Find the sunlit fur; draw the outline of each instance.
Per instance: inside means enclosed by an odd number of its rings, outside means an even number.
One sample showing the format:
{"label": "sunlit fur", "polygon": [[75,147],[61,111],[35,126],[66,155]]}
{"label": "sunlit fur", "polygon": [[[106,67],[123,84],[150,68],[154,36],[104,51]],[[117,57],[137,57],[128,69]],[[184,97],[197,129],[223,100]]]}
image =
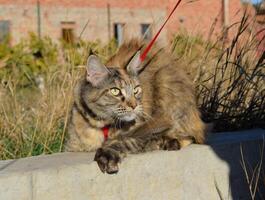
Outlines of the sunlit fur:
{"label": "sunlit fur", "polygon": [[[202,121],[196,104],[192,82],[188,79],[185,73],[180,69],[178,64],[165,49],[154,48],[142,65],[142,70],[138,76],[128,72],[127,67],[130,60],[138,50],[141,50],[144,45],[137,40],[133,40],[122,45],[118,51],[105,65],[109,72],[108,78],[98,87],[93,87],[84,77],[77,85],[74,93],[75,101],[73,107],[68,129],[69,137],[66,143],[66,149],[70,151],[93,151],[100,147],[102,151],[106,150],[117,153],[121,158],[128,152],[134,153],[158,149],[164,149],[171,148],[172,141],[177,143],[181,147],[185,146],[193,142],[200,143],[204,143],[205,131],[205,127]],[[105,142],[103,136],[101,128],[105,126],[110,126],[110,139]],[[96,161],[100,160],[100,154],[98,150]],[[120,91],[118,96],[116,90]]]}

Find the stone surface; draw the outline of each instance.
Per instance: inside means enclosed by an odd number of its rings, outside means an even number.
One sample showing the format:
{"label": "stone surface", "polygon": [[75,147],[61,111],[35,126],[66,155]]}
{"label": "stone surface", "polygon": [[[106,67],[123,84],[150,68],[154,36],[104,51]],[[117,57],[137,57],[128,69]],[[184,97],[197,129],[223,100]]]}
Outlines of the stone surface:
{"label": "stone surface", "polygon": [[[220,134],[210,137],[209,145],[192,145],[179,151],[158,151],[142,154],[128,156],[120,166],[120,170],[118,174],[112,175],[102,174],[93,160],[94,153],[65,153],[21,159],[9,161],[0,161],[0,199],[7,200],[61,200],[59,199],[68,200],[133,200],[137,199],[142,200],[191,200],[237,199],[250,200],[248,187],[242,166],[242,158],[247,164],[247,170],[253,169],[260,164],[261,158],[261,151],[263,144],[263,140],[265,133],[264,129],[240,133]],[[264,185],[259,185],[257,194],[264,195]],[[236,138],[240,138],[240,141],[231,139],[231,134],[238,134]],[[265,169],[261,165],[260,170]],[[260,200],[264,197],[260,195]]]}

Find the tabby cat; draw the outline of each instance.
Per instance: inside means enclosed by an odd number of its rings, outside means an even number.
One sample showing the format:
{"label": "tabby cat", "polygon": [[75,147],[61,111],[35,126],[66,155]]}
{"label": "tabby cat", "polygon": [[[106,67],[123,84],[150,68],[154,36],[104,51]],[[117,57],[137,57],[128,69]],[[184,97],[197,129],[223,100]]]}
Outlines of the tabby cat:
{"label": "tabby cat", "polygon": [[[118,165],[127,153],[137,153],[160,149],[167,150],[177,150],[192,143],[203,143],[205,135],[205,126],[201,119],[196,104],[193,85],[184,72],[179,68],[177,63],[165,49],[154,48],[143,63],[140,59],[140,53],[145,45],[137,40],[133,40],[122,45],[114,56],[104,65],[97,56],[93,55],[89,56],[86,67],[87,72],[77,85],[74,92],[74,104],[72,108],[68,130],[69,136],[65,145],[66,150],[71,151],[92,151],[96,150],[95,160],[102,172],[113,173],[118,173]],[[103,130],[105,126],[109,130],[108,139],[104,138]]]}

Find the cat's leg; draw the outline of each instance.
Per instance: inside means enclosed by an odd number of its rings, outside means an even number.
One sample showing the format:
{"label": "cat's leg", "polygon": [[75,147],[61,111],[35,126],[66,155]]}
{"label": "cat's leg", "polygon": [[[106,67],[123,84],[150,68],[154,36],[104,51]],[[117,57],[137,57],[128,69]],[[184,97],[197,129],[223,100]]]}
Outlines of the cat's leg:
{"label": "cat's leg", "polygon": [[[110,174],[119,172],[118,165],[125,156],[129,153],[134,153],[132,154],[143,152],[159,149],[161,149],[161,144],[163,141],[162,136],[166,134],[166,132],[170,129],[170,125],[165,123],[163,124],[155,123],[155,125],[151,124],[145,124],[137,129],[125,135],[121,135],[115,139],[109,140],[103,144],[103,146],[97,150],[94,160],[97,162],[99,167],[104,174],[106,172]],[[153,142],[153,145],[150,144]]]}
{"label": "cat's leg", "polygon": [[163,145],[161,149],[171,151],[179,150],[181,146],[180,147],[180,143],[179,140],[175,138],[165,137],[163,139]]}
{"label": "cat's leg", "polygon": [[187,146],[193,143],[194,143],[194,139],[191,137],[180,137],[176,138],[168,137],[163,137],[163,145],[161,149],[166,150],[172,151],[177,150],[178,150]]}
{"label": "cat's leg", "polygon": [[94,160],[97,162],[100,169],[103,173],[107,172],[109,174],[117,173],[119,169],[118,167],[118,163],[120,163],[122,159],[126,156],[127,153],[138,153],[143,151],[144,141],[138,138],[129,137],[125,137],[123,138],[121,137],[119,138],[107,141],[102,147],[97,150]]}
{"label": "cat's leg", "polygon": [[149,141],[148,141],[144,147],[144,151],[148,151],[159,150],[166,150],[170,151],[179,150],[180,148],[180,144],[178,140],[178,139],[173,138],[166,136],[161,136],[163,137],[156,138]]}
{"label": "cat's leg", "polygon": [[193,138],[192,134],[187,133],[185,130],[181,130],[180,126],[175,126],[177,127],[172,127],[163,138],[163,147],[160,149],[167,150],[178,150],[187,146],[191,144],[196,142],[194,136]]}
{"label": "cat's leg", "polygon": [[183,147],[184,141],[189,140],[188,138],[179,140],[171,137],[159,135],[152,136],[146,135],[146,137],[135,135],[123,137],[119,137],[119,138],[107,141],[102,147],[97,150],[94,160],[97,162],[100,169],[103,173],[107,172],[109,174],[117,173],[119,169],[118,165],[128,153],[136,154],[134,153],[146,152],[156,150],[178,150]]}

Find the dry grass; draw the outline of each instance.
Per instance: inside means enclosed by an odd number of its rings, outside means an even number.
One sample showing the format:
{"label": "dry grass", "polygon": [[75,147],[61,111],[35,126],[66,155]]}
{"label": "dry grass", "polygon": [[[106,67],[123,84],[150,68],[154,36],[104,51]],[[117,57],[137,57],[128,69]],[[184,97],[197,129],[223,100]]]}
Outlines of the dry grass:
{"label": "dry grass", "polygon": [[[257,48],[262,41],[257,41],[254,32],[252,32],[252,25],[247,16],[244,16],[241,22],[230,27],[229,29],[235,28],[233,26],[237,26],[238,28],[231,41],[227,43],[222,37],[218,38],[216,43],[208,42],[201,42],[200,38],[187,39],[185,46],[181,48],[175,44],[175,49],[189,49],[183,52],[181,58],[186,64],[186,70],[193,79],[196,84],[197,97],[199,106],[201,110],[203,118],[206,122],[214,122],[214,131],[219,131],[236,130],[257,127],[265,127],[265,52],[258,53]],[[198,51],[191,51],[198,48]],[[264,34],[265,37],[265,29],[263,29]],[[262,39],[264,43],[265,38]]]}
{"label": "dry grass", "polygon": [[[104,46],[98,42],[80,42],[74,46],[61,46],[53,44],[48,38],[38,41],[34,36],[11,48],[1,45],[0,64],[0,159],[10,159],[42,154],[48,154],[63,151],[62,145],[66,134],[68,113],[72,100],[72,91],[77,79],[83,71],[82,65],[84,64],[88,54],[92,51],[99,55],[105,60],[116,50],[115,45],[111,44]],[[237,34],[231,43],[225,45],[219,40],[215,43],[205,41],[198,37],[185,36],[181,34],[177,34],[172,47],[173,53],[184,63],[185,69],[193,79],[197,86],[197,93],[199,105],[202,111],[204,120],[208,122],[215,122],[217,130],[231,130],[264,125],[265,117],[265,103],[264,62],[265,54],[257,56],[256,51],[257,43],[251,38],[245,39],[243,43],[239,42],[248,26],[247,21],[243,19]],[[44,88],[41,81],[39,77],[43,78]]]}
{"label": "dry grass", "polygon": [[263,169],[263,165],[265,142],[263,137],[263,142],[261,147],[260,150],[260,158],[256,166],[253,168],[249,165],[244,155],[242,145],[240,146],[241,160],[241,165],[243,169],[247,184],[248,184],[249,188],[249,192],[252,200],[254,200],[258,197],[260,199],[264,199],[264,197],[261,191],[260,192],[260,187],[264,187],[265,185],[265,181],[264,183],[265,178]]}
{"label": "dry grass", "polygon": [[[72,102],[72,94],[73,88],[77,80],[83,72],[84,68],[82,67],[86,60],[87,54],[91,51],[101,55],[103,59],[106,59],[108,53],[114,51],[116,47],[110,46],[103,46],[99,43],[85,43],[81,42],[79,48],[71,46],[64,46],[64,47],[53,66],[47,66],[54,70],[43,70],[38,74],[33,70],[23,74],[3,73],[0,86],[0,159],[10,159],[59,152],[63,150],[63,144],[65,136],[69,109]],[[15,55],[7,54],[10,58],[5,67],[6,68],[14,67],[13,62]],[[43,77],[44,87],[38,83],[38,77]],[[34,58],[45,67],[46,63],[42,59]],[[28,53],[32,51],[28,49],[29,45],[25,45]],[[28,60],[21,64],[22,65],[28,65]]]}
{"label": "dry grass", "polygon": [[47,153],[57,152],[62,150],[62,144],[64,139],[67,117],[67,115],[71,101],[71,95],[73,87],[78,76],[78,70],[69,70],[70,66],[63,65],[57,67],[61,69],[47,77],[46,76],[45,88],[42,92],[34,86],[26,87],[22,87],[10,80],[4,83],[4,89],[5,95],[1,98],[0,107],[0,136],[1,140],[0,147],[0,156],[2,159],[22,157]]}

